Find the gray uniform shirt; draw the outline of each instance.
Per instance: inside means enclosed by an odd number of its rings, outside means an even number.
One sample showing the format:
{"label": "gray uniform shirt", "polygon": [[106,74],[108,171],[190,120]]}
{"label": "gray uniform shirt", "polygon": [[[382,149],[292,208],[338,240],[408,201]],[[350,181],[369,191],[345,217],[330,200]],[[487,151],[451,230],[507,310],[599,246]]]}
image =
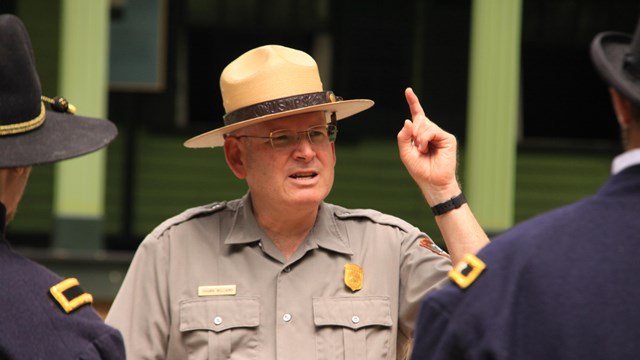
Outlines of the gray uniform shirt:
{"label": "gray uniform shirt", "polygon": [[[400,219],[371,210],[352,210],[325,203],[321,204],[315,227],[288,262],[257,224],[251,208],[250,197],[191,209],[163,223],[147,236],[138,250],[105,322],[121,330],[129,359],[395,359],[398,351],[411,338],[420,302],[427,292],[439,286],[450,268],[450,260],[427,237],[415,227]],[[345,264],[352,264],[363,273],[345,270]],[[352,290],[354,280],[362,284],[361,290]]]}

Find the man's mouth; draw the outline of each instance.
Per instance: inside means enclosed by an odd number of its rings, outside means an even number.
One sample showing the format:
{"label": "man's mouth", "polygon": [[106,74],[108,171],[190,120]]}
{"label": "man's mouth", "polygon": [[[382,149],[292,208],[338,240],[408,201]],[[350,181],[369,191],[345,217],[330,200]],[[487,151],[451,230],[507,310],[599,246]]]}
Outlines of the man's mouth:
{"label": "man's mouth", "polygon": [[313,178],[318,175],[317,174],[316,172],[308,172],[304,173],[299,173],[291,175],[290,178],[297,179],[309,179]]}

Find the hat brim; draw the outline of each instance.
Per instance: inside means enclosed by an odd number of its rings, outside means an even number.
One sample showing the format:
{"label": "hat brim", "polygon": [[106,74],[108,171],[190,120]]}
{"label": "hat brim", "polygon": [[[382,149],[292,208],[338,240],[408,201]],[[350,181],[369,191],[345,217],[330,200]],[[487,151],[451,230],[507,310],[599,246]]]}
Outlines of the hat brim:
{"label": "hat brim", "polygon": [[354,115],[370,108],[374,105],[374,101],[367,99],[354,99],[322,104],[270,114],[228,125],[199,135],[185,141],[184,146],[190,148],[210,148],[223,146],[225,141],[223,135],[239,129],[267,121],[289,116],[318,111],[335,112],[337,120],[341,120]]}
{"label": "hat brim", "polygon": [[606,83],[618,90],[623,95],[636,104],[640,105],[640,80],[629,75],[624,69],[624,60],[626,55],[629,51],[629,46],[631,42],[631,37],[627,34],[615,32],[605,32],[596,36],[592,42],[591,47],[591,57],[596,69]]}
{"label": "hat brim", "polygon": [[45,122],[39,127],[29,132],[0,137],[0,168],[8,168],[23,167],[46,164],[79,156],[95,151],[109,144],[117,135],[117,128],[113,123],[107,120],[66,114],[47,110]]}

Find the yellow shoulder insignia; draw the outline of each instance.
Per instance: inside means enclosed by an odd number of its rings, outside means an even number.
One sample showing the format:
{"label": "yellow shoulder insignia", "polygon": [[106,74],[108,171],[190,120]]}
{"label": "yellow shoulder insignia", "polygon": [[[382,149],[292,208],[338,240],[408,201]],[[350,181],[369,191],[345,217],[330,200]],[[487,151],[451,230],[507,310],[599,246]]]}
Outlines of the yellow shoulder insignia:
{"label": "yellow shoulder insignia", "polygon": [[55,299],[66,313],[70,313],[83,305],[92,303],[93,299],[91,294],[84,292],[79,285],[79,281],[75,278],[68,278],[55,285],[50,288],[50,292]]}
{"label": "yellow shoulder insignia", "polygon": [[459,262],[453,269],[449,271],[448,275],[460,288],[464,289],[471,285],[478,277],[486,267],[484,262],[474,255],[470,254],[466,254],[463,261]]}

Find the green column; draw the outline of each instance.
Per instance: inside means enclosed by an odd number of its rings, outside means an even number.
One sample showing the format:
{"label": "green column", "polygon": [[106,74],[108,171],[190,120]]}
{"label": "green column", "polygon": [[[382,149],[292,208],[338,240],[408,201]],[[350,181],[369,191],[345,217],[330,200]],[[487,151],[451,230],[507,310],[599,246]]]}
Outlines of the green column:
{"label": "green column", "polygon": [[[92,117],[106,117],[108,76],[107,71],[109,15],[109,0],[61,0],[59,66],[59,95],[64,96],[77,107],[77,114]],[[105,187],[106,149],[88,155],[56,164],[54,179],[54,216],[55,220],[54,239],[54,248],[96,250],[102,247]]]}
{"label": "green column", "polygon": [[466,195],[481,226],[489,233],[502,231],[511,226],[514,220],[515,176],[515,166],[518,118],[519,114],[519,93],[521,14],[521,0],[474,0],[472,6],[468,115],[467,119],[468,139],[465,154],[464,188]]}

